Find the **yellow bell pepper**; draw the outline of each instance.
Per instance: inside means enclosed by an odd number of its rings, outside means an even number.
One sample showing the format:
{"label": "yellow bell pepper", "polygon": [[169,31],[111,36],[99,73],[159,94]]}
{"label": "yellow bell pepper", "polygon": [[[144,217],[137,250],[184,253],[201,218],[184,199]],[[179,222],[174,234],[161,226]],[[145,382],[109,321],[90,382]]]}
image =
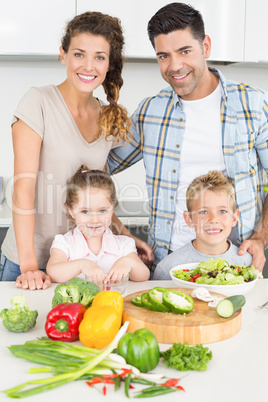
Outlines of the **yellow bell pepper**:
{"label": "yellow bell pepper", "polygon": [[108,345],[112,341],[119,330],[121,326],[122,315],[117,312],[114,307],[109,306],[92,306],[87,309],[79,326],[79,339],[85,346],[94,348],[101,349]]}
{"label": "yellow bell pepper", "polygon": [[108,306],[113,307],[122,317],[123,309],[123,298],[121,294],[119,292],[115,291],[111,291],[107,290],[109,291],[102,291],[96,294],[92,303],[92,306]]}

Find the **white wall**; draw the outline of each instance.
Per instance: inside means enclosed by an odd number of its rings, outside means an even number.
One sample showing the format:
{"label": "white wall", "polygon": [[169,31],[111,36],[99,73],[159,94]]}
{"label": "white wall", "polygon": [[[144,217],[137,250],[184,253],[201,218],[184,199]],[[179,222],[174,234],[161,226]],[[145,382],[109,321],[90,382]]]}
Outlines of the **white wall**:
{"label": "white wall", "polygon": [[[1,90],[0,97],[0,176],[4,177],[6,184],[12,176],[13,172],[13,157],[10,122],[14,111],[20,99],[29,87],[61,83],[65,78],[65,68],[57,61],[8,61],[0,60],[0,86]],[[166,86],[159,72],[158,66],[156,62],[127,62],[124,68],[124,85],[121,91],[120,102],[127,107],[130,113],[134,111],[140,100],[147,96],[153,95]],[[268,67],[248,67],[244,65],[228,65],[230,66],[219,65],[218,67],[227,77],[237,81],[241,81],[251,85],[268,91]],[[139,197],[146,198],[146,193],[143,164],[140,161],[137,165],[118,175],[116,179],[120,199],[127,197],[137,197],[137,192],[139,193]],[[95,95],[105,100],[102,90],[98,90]]]}

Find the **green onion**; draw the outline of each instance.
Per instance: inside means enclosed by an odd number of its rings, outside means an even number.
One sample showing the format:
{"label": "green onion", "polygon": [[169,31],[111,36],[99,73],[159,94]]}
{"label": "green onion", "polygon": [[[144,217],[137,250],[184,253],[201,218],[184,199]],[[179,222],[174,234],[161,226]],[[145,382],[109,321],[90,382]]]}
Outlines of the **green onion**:
{"label": "green onion", "polygon": [[[37,394],[76,380],[89,373],[101,363],[101,365],[110,365],[113,363],[113,367],[121,368],[122,364],[114,362],[103,361],[116,347],[119,341],[126,331],[128,326],[129,322],[125,322],[113,340],[104,350],[96,352],[95,356],[81,365],[73,371],[61,374],[58,374],[52,377],[44,379],[38,380],[32,380],[24,383],[18,386],[4,391],[9,397],[16,398],[21,398]],[[85,347],[75,347],[76,350],[74,354],[76,358],[78,353],[79,352],[85,352]],[[28,390],[22,391],[20,390],[29,385],[39,385]],[[66,349],[64,349],[63,355],[68,356],[68,361],[70,356],[71,355],[66,354]],[[46,341],[40,340],[43,346],[45,347]],[[37,362],[37,357],[33,357]],[[66,348],[70,348],[69,344]],[[11,352],[13,347],[10,347]],[[41,358],[45,360],[44,356]],[[66,362],[64,359],[64,365]],[[95,354],[95,348],[94,351]]]}

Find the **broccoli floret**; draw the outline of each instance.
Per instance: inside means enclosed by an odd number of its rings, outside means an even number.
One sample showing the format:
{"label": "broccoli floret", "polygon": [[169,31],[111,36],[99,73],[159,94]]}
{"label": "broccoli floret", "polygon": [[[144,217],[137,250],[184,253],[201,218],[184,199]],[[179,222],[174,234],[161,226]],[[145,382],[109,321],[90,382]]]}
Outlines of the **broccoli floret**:
{"label": "broccoli floret", "polygon": [[0,313],[0,315],[3,320],[3,324],[9,331],[14,332],[26,332],[32,328],[36,325],[36,321],[38,314],[37,310],[32,311],[26,303],[24,295],[19,295],[13,297],[10,302],[12,306],[10,309],[4,308]]}
{"label": "broccoli floret", "polygon": [[67,284],[60,284],[56,287],[54,292],[54,296],[52,300],[52,305],[53,307],[58,304],[67,302],[71,303],[75,303],[80,302],[80,295],[78,287],[78,285],[74,284],[69,285],[69,281]]}
{"label": "broccoli floret", "polygon": [[76,303],[78,302],[88,307],[90,306],[96,294],[100,291],[99,287],[95,284],[91,282],[86,281],[80,278],[73,278],[65,284],[60,284],[56,287],[54,292],[54,296],[52,300],[52,307],[60,303],[68,302],[71,303]]}
{"label": "broccoli floret", "polygon": [[77,277],[74,278],[68,281],[68,285],[71,285],[78,286],[78,287],[84,284],[86,281],[81,278]]}
{"label": "broccoli floret", "polygon": [[94,283],[93,282],[85,281],[83,285],[82,283],[79,288],[80,294],[80,303],[87,307],[88,308],[92,303],[95,296],[100,290],[98,286]]}

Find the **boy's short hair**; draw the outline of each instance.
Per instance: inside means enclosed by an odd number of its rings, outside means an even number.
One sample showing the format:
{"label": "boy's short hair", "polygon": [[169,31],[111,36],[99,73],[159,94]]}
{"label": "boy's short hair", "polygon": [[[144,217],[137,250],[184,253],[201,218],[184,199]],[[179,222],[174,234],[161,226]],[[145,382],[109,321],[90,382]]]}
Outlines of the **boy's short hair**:
{"label": "boy's short hair", "polygon": [[197,198],[201,192],[208,190],[215,192],[225,192],[229,197],[230,203],[230,207],[234,213],[236,209],[236,205],[235,190],[232,181],[228,176],[224,176],[222,172],[214,170],[207,172],[209,173],[200,176],[194,179],[190,184],[186,192],[186,203],[188,211],[191,212],[192,210],[193,203]]}

